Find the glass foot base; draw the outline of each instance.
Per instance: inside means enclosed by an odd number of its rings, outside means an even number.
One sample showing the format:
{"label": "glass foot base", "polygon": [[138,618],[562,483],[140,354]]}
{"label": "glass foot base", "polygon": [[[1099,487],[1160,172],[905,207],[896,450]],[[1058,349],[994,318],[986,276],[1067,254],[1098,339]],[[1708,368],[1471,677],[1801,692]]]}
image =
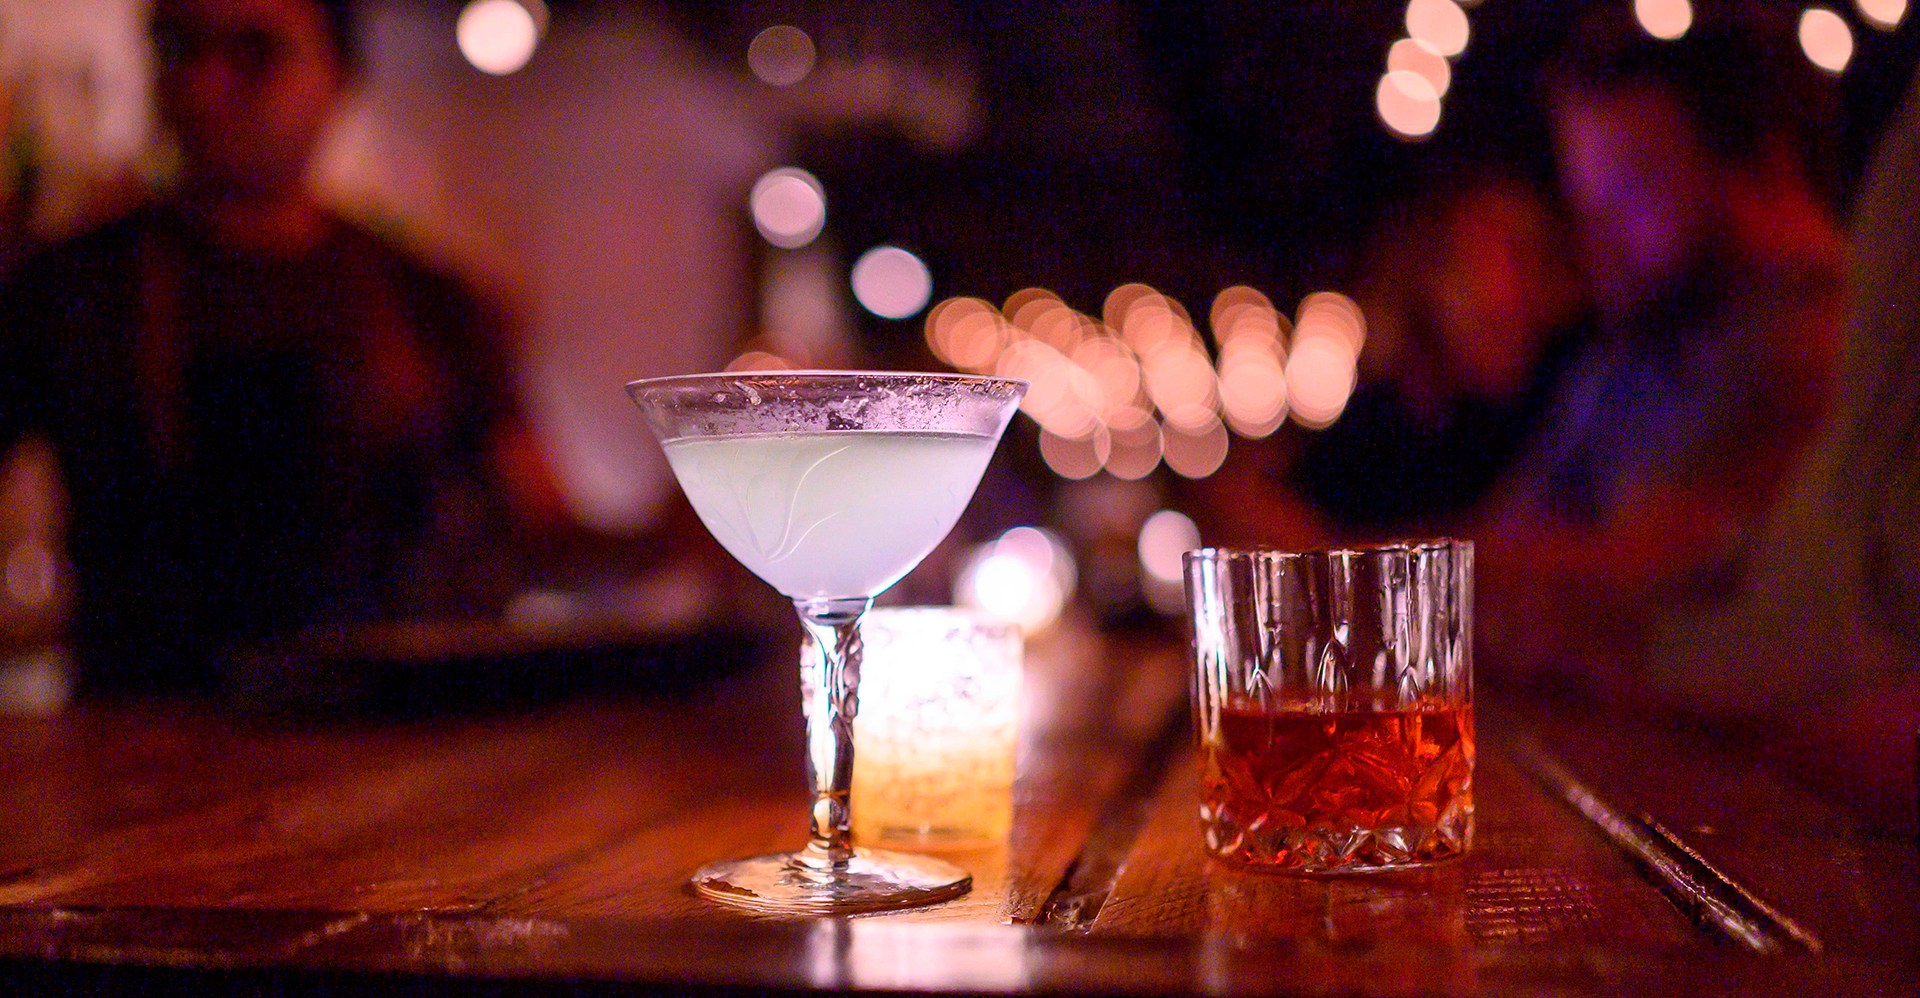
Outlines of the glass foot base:
{"label": "glass foot base", "polygon": [[821,870],[800,861],[797,854],[776,854],[710,864],[697,871],[691,882],[696,892],[710,900],[755,912],[770,914],[835,915],[899,909],[943,902],[964,895],[971,887],[971,876],[963,869],[939,860],[910,854],[858,848],[842,869]]}

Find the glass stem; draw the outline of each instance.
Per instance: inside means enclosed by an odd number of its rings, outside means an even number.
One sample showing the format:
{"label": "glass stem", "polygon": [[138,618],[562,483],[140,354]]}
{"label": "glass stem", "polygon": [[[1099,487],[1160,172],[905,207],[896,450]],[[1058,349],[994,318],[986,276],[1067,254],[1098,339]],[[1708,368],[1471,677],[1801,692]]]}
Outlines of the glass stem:
{"label": "glass stem", "polygon": [[858,625],[862,614],[871,606],[871,599],[795,601],[803,625],[818,650],[817,660],[809,660],[803,668],[803,703],[807,730],[809,779],[813,793],[808,844],[794,859],[802,866],[820,872],[844,869],[852,856],[850,796],[854,756],[853,728],[858,702],[862,647]]}

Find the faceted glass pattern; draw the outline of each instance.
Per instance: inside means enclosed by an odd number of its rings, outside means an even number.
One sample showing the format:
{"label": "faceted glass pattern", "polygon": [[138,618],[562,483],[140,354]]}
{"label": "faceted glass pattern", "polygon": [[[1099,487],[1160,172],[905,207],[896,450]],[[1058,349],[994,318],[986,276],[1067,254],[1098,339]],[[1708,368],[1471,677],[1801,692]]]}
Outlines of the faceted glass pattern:
{"label": "faceted glass pattern", "polygon": [[1416,865],[1462,854],[1472,843],[1474,738],[1471,679],[1472,546],[1465,542],[1443,542],[1299,553],[1203,549],[1186,555],[1186,581],[1192,615],[1196,718],[1206,766],[1201,817],[1206,849],[1222,859],[1270,869],[1304,872],[1364,872]]}

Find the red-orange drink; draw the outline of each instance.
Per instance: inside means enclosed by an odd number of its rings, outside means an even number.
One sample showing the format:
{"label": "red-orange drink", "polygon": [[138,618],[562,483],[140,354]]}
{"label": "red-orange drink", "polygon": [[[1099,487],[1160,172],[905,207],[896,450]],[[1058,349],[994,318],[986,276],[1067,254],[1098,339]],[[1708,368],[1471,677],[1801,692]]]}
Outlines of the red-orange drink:
{"label": "red-orange drink", "polygon": [[1423,704],[1408,709],[1366,710],[1262,709],[1243,702],[1221,707],[1215,735],[1204,747],[1206,767],[1202,816],[1207,850],[1222,858],[1275,869],[1335,872],[1350,868],[1373,870],[1433,861],[1464,853],[1471,841],[1473,825],[1472,777],[1474,753],[1473,715],[1471,705]]}

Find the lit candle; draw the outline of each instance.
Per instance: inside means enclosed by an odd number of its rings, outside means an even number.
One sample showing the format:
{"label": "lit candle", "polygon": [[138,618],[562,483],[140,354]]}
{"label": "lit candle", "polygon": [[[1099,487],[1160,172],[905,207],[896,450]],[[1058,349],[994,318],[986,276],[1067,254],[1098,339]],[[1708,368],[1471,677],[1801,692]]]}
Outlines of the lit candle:
{"label": "lit candle", "polygon": [[851,800],[854,835],[862,843],[917,848],[978,848],[1004,842],[1010,829],[1022,682],[1023,643],[1017,626],[989,622],[960,609],[930,608],[876,608],[861,621],[864,648]]}

